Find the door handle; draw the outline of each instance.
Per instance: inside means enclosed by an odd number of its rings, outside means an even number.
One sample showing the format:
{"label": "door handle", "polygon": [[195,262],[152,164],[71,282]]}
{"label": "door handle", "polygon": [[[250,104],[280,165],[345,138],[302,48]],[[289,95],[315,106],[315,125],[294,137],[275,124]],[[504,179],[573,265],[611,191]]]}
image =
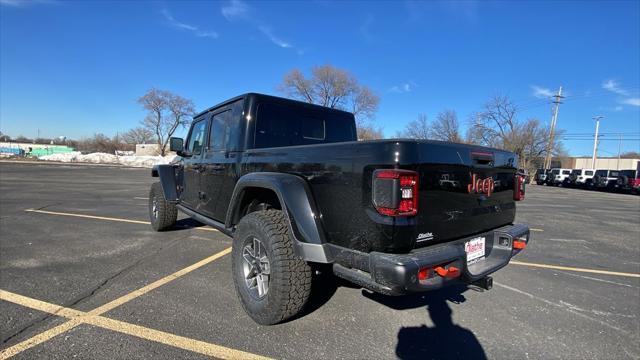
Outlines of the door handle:
{"label": "door handle", "polygon": [[225,169],[225,166],[220,164],[215,164],[210,167],[212,169],[210,170],[216,171],[220,171]]}

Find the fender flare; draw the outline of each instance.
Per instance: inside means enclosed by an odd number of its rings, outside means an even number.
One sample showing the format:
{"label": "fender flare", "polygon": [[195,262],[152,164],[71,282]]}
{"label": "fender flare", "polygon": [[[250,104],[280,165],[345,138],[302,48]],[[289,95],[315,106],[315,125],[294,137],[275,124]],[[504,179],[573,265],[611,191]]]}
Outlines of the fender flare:
{"label": "fender flare", "polygon": [[324,234],[321,216],[306,180],[301,177],[292,174],[269,172],[258,172],[244,175],[237,182],[234,189],[226,216],[225,227],[231,228],[239,222],[241,209],[240,205],[248,188],[259,188],[271,190],[276,194],[285,215],[289,221],[290,230],[293,235],[294,247],[296,254],[306,261],[321,263],[329,263],[334,262]]}
{"label": "fender flare", "polygon": [[164,165],[154,165],[152,169],[152,177],[158,177],[160,181],[166,201],[175,202],[179,199],[178,198],[176,182],[175,166],[163,164]]}

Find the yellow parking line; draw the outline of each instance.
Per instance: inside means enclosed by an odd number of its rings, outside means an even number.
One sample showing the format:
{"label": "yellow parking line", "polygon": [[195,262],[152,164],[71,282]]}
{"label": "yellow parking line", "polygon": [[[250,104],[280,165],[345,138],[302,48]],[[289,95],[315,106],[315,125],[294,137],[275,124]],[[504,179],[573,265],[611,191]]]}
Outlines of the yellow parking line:
{"label": "yellow parking line", "polygon": [[640,274],[620,272],[608,271],[595,269],[581,268],[561,266],[544,264],[533,263],[516,261],[510,261],[510,264],[548,269],[563,270],[569,271],[590,273],[608,275],[626,277],[640,278]]}
{"label": "yellow parking line", "polygon": [[118,218],[99,216],[81,214],[73,213],[69,213],[50,211],[34,209],[27,209],[26,212],[32,212],[46,214],[64,216],[83,218],[101,220],[122,222],[140,224],[145,224],[149,225],[151,223],[147,221],[134,220]]}
{"label": "yellow parking line", "polygon": [[214,344],[161,331],[100,316],[89,316],[86,322],[89,324],[129,335],[197,353],[221,359],[270,359],[259,355]]}
{"label": "yellow parking line", "polygon": [[536,232],[541,232],[545,231],[543,229],[535,228],[531,228],[528,230]]}
{"label": "yellow parking line", "polygon": [[3,300],[44,312],[69,318],[79,317],[85,314],[84,312],[49,303],[13,293],[0,289],[0,300]]}
{"label": "yellow parking line", "polygon": [[[49,307],[37,302],[38,300],[28,301],[18,295],[4,295],[8,293],[4,291],[0,293],[1,299],[17,303],[43,311],[67,317],[74,316],[73,320],[46,331],[4,350],[0,351],[0,359],[5,359],[50,339],[84,322],[85,316],[78,318],[78,314],[74,314],[63,312],[59,309]],[[192,265],[171,274],[165,277],[123,296],[105,304],[87,313],[88,316],[93,316],[100,315],[153,290],[216,260],[225,255],[231,253],[231,246]],[[56,305],[50,305],[56,308]]]}
{"label": "yellow parking line", "polygon": [[0,359],[6,359],[81,324],[87,324],[136,337],[152,341],[201,354],[222,359],[269,359],[259,355],[173,334],[97,315],[63,307],[9,292],[0,289],[0,299],[20,305],[52,314],[70,318],[71,320],[35,336],[22,343],[0,351]]}
{"label": "yellow parking line", "polygon": [[103,305],[89,312],[92,315],[99,315],[147,293],[180,277],[191,272],[228,254],[232,251],[230,246],[224,250],[202,260],[196,263],[178,271],[167,276],[143,287]]}
{"label": "yellow parking line", "polygon": [[[150,222],[146,221],[126,219],[122,218],[107,217],[101,216],[90,215],[74,213],[59,212],[43,210],[33,209],[26,209],[25,212],[30,212],[46,214],[53,215],[74,217],[90,219],[121,222],[129,223],[150,225]],[[197,227],[192,229],[207,231],[218,232],[218,230],[213,228],[205,227]]]}
{"label": "yellow parking line", "polygon": [[54,337],[72,329],[83,322],[82,318],[76,318],[38,334],[26,340],[15,345],[0,351],[0,360],[5,360],[35,346],[40,344]]}

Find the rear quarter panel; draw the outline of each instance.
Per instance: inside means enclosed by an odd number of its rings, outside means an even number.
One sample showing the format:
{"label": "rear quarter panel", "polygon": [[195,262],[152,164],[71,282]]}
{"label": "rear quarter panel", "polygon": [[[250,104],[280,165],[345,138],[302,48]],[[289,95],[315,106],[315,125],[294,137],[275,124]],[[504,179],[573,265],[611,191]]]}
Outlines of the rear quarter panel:
{"label": "rear quarter panel", "polygon": [[[407,252],[416,246],[416,237],[423,232],[432,232],[435,238],[421,246],[491,229],[514,222],[515,206],[513,202],[513,178],[517,165],[513,154],[491,149],[495,157],[494,167],[472,168],[471,151],[479,147],[433,141],[381,140],[371,141],[256,149],[246,150],[241,163],[241,174],[259,171],[285,172],[297,175],[307,179],[320,212],[325,235],[330,243],[362,251]],[[420,172],[419,216],[408,218],[395,218],[379,215],[372,204],[371,197],[372,173],[377,169],[395,167],[413,170]],[[490,197],[481,200],[481,195],[469,195],[467,189],[472,171],[483,177],[493,176],[497,180],[496,189]],[[441,181],[445,173],[450,181]]]}

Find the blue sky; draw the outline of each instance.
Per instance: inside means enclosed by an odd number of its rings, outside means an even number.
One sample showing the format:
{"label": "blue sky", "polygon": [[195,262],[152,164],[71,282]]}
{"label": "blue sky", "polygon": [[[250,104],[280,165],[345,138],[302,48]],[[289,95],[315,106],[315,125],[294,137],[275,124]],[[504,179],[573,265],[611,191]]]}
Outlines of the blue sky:
{"label": "blue sky", "polygon": [[[640,139],[640,1],[422,2],[239,1],[117,2],[39,0],[35,1],[0,0],[0,132],[34,137],[38,128],[44,138],[64,135],[75,138],[99,132],[111,135],[135,126],[145,115],[135,100],[151,87],[167,89],[192,99],[200,110],[232,96],[251,91],[275,94],[283,75],[294,67],[307,72],[314,65],[331,64],[348,70],[382,97],[376,122],[390,137],[423,112],[431,119],[442,109],[455,109],[462,123],[493,94],[507,94],[523,108],[521,118],[536,117],[548,124],[552,113],[548,97],[562,85],[567,96],[559,111],[558,126],[568,133],[593,133],[593,115],[604,115],[600,130],[606,134],[627,133],[627,138]],[[572,155],[590,154],[592,145],[589,141],[564,141]],[[600,156],[617,155],[618,141],[602,141]],[[623,150],[640,150],[640,141],[623,141]]]}

